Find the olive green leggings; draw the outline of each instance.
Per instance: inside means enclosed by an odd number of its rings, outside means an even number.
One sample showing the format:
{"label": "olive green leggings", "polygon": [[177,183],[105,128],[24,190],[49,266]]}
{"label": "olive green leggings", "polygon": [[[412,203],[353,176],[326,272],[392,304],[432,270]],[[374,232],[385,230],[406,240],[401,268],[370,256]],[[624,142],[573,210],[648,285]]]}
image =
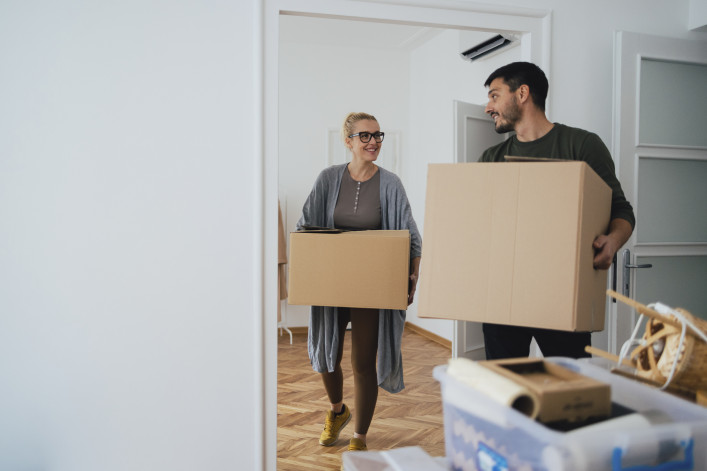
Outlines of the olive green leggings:
{"label": "olive green leggings", "polygon": [[335,370],[330,373],[322,373],[323,382],[331,404],[337,404],[343,400],[343,374],[341,366],[346,328],[349,321],[351,322],[351,361],[354,379],[354,405],[353,409],[355,432],[359,434],[366,434],[370,425],[376,405],[378,392],[376,361],[378,338],[379,309],[342,308],[338,308],[338,315],[339,345]]}

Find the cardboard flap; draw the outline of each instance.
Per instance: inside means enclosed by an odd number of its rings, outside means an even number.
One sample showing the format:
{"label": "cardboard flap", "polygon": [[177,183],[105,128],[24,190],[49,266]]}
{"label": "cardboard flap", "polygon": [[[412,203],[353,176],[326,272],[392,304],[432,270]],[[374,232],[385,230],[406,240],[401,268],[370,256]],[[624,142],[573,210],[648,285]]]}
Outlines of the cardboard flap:
{"label": "cardboard flap", "polygon": [[302,229],[295,232],[306,233],[338,233],[345,232],[345,230],[336,228],[316,226],[304,225]]}
{"label": "cardboard flap", "polygon": [[544,158],[538,157],[532,157],[514,156],[506,155],[504,157],[507,162],[572,162],[576,160],[568,159]]}

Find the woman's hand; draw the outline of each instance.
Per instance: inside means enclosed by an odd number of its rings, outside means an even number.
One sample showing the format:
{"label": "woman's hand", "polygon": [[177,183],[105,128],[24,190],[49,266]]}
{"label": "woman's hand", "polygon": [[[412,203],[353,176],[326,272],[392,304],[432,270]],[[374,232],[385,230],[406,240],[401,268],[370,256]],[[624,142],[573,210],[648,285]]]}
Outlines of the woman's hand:
{"label": "woman's hand", "polygon": [[416,287],[418,279],[421,257],[416,257],[411,260],[410,269],[411,273],[409,276],[408,299],[408,306],[412,303],[414,299],[414,295],[416,291]]}
{"label": "woman's hand", "polygon": [[414,299],[414,295],[416,291],[416,285],[418,280],[418,276],[415,274],[411,274],[409,277],[408,303],[407,301],[408,306],[412,303]]}

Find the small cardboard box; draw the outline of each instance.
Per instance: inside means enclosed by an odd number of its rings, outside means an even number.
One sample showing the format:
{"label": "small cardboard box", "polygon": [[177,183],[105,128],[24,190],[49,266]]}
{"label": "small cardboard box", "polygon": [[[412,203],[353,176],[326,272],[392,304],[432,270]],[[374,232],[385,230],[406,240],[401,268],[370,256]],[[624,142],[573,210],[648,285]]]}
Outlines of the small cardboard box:
{"label": "small cardboard box", "polygon": [[509,379],[533,392],[538,399],[539,407],[537,420],[544,423],[560,421],[575,422],[593,418],[607,418],[611,412],[611,392],[610,385],[572,371],[559,365],[534,358],[520,358],[503,360],[483,361],[478,363]]}
{"label": "small cardboard box", "polygon": [[607,271],[593,269],[593,239],[607,231],[610,215],[611,189],[586,163],[579,161],[556,161],[552,162],[529,162],[429,164],[424,227],[425,248],[421,263],[419,316],[545,328],[569,331],[596,331],[604,329]]}
{"label": "small cardboard box", "polygon": [[337,233],[295,232],[290,234],[290,249],[288,303],[298,305],[331,306],[406,310],[407,306],[410,254],[410,238],[408,230],[372,230]]}

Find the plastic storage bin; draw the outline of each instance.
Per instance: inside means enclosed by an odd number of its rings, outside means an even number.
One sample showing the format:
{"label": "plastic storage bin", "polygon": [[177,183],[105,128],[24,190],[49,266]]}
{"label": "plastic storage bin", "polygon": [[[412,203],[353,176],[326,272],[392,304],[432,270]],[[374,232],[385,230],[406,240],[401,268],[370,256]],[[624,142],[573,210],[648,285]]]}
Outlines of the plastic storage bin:
{"label": "plastic storage bin", "polygon": [[397,471],[401,470],[408,471],[448,471],[447,464],[445,457],[430,457],[421,447],[406,447],[384,451],[348,451],[343,453],[342,458],[342,467],[343,471]]}
{"label": "plastic storage bin", "polygon": [[[433,373],[441,385],[444,412],[445,448],[450,469],[468,471],[554,471],[558,470],[587,471],[707,470],[707,409],[633,380],[616,375],[586,359],[544,358],[568,369],[610,384],[612,403],[630,409],[636,413],[570,432],[556,431],[512,409],[495,402],[446,374],[447,365],[436,366]],[[647,415],[659,414],[665,423],[647,425],[640,413]]]}

